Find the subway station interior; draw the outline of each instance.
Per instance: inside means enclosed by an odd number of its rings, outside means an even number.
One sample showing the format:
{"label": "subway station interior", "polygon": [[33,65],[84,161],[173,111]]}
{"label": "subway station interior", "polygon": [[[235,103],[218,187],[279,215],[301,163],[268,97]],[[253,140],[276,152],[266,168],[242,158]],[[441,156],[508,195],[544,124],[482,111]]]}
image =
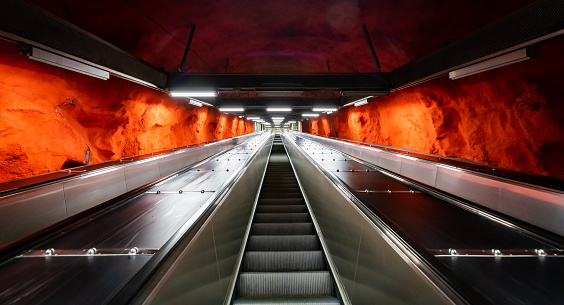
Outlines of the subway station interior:
{"label": "subway station interior", "polygon": [[89,1],[56,0],[0,0],[0,304],[528,304],[564,304],[564,0],[432,0],[289,0],[187,1],[111,0]]}

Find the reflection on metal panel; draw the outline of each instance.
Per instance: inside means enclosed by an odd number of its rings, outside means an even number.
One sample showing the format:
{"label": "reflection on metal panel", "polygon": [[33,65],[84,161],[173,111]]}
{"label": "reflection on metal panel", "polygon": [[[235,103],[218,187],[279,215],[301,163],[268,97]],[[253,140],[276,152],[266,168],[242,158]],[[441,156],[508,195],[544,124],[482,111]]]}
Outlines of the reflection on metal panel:
{"label": "reflection on metal panel", "polygon": [[127,166],[124,168],[125,180],[126,178],[127,191],[133,190],[138,187],[155,180],[161,177],[160,174],[158,160],[144,160],[144,162],[139,162],[137,166]]}
{"label": "reflection on metal panel", "polygon": [[559,232],[564,235],[564,194],[557,194],[541,190],[527,189],[517,186],[505,183],[500,183],[499,202],[500,200],[500,212],[501,212],[530,223],[534,223],[538,226],[554,232]]}
{"label": "reflection on metal panel", "polygon": [[176,171],[181,168],[181,164],[179,156],[182,156],[178,154],[180,153],[175,152],[166,158],[162,158],[158,160],[159,166],[160,176],[163,177],[168,175]]}
{"label": "reflection on metal panel", "polygon": [[50,185],[39,189],[34,189],[10,196],[4,198],[0,203],[0,246],[32,233],[42,228],[65,219],[67,216],[62,185]]}
{"label": "reflection on metal panel", "polygon": [[127,192],[123,168],[117,168],[91,175],[90,175],[66,182],[63,184],[68,217],[75,215],[101,203]]}
{"label": "reflection on metal panel", "polygon": [[382,153],[379,158],[379,162],[377,165],[385,169],[398,173],[401,171],[401,166],[402,158],[396,155]]}
{"label": "reflection on metal panel", "polygon": [[439,189],[447,191],[467,200],[474,202],[492,209],[498,210],[499,198],[499,187],[500,183],[484,177],[469,175],[460,171],[456,171],[448,168],[443,168],[439,167],[438,169],[436,183],[435,187]]}
{"label": "reflection on metal panel", "polygon": [[[237,271],[236,267],[248,223],[268,158],[270,150],[270,145],[264,145],[237,182],[222,201],[203,227],[189,245],[185,248],[149,297],[144,303],[149,304],[179,303],[186,304],[224,304],[224,298],[228,293]],[[220,161],[212,160],[206,164],[224,165],[231,162],[222,157]]]}
{"label": "reflection on metal panel", "polygon": [[338,190],[336,186],[315,166],[291,143],[286,147],[306,196],[310,204],[329,248],[329,252],[337,268],[338,274],[345,286],[346,291],[353,304],[450,304],[449,300],[411,263],[358,208]]}
{"label": "reflection on metal panel", "polygon": [[401,161],[401,169],[400,174],[407,177],[425,184],[427,185],[434,186],[435,184],[437,173],[437,166],[433,164],[417,160],[417,159],[413,160],[405,158]]}

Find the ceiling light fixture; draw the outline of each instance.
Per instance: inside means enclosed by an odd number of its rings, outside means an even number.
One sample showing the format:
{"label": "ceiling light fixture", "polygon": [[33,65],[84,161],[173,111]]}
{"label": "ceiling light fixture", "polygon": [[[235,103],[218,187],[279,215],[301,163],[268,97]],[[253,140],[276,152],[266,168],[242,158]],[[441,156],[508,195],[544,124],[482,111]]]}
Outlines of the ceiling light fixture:
{"label": "ceiling light fixture", "polygon": [[272,120],[284,120],[284,117],[272,117]]}
{"label": "ceiling light fixture", "polygon": [[269,112],[289,112],[293,110],[290,108],[280,108],[268,107],[267,110]]}
{"label": "ceiling light fixture", "polygon": [[94,77],[105,80],[109,79],[110,75],[108,71],[103,70],[63,56],[34,47],[32,47],[30,52],[29,58],[34,60],[52,65],[62,68],[77,72]]}
{"label": "ceiling light fixture", "polygon": [[314,106],[313,111],[318,112],[332,112],[337,110],[337,108],[333,108],[319,107],[315,107]]}
{"label": "ceiling light fixture", "polygon": [[203,103],[201,101],[194,99],[190,98],[189,100],[189,104],[199,107],[202,107]]}
{"label": "ceiling light fixture", "polygon": [[223,107],[218,109],[220,110],[218,111],[227,112],[240,112],[244,111],[244,108],[243,107],[239,107],[227,108]]}
{"label": "ceiling light fixture", "polygon": [[214,97],[218,94],[214,91],[170,91],[169,94],[173,97]]}
{"label": "ceiling light fixture", "polygon": [[252,120],[257,120],[261,118],[259,117],[247,117],[247,119]]}
{"label": "ceiling light fixture", "polygon": [[356,106],[357,103],[366,101],[366,103],[368,103],[368,99],[372,98],[374,96],[369,96],[362,98],[346,104],[341,107],[346,107],[354,104]]}
{"label": "ceiling light fixture", "polygon": [[305,113],[301,115],[304,117],[317,117],[320,115],[318,114],[309,113]]}
{"label": "ceiling light fixture", "polygon": [[526,48],[515,51],[480,62],[449,72],[449,78],[453,80],[468,76],[490,70],[508,65],[529,59],[528,49]]}
{"label": "ceiling light fixture", "polygon": [[364,99],[358,101],[354,103],[354,106],[357,107],[368,104],[368,98]]}

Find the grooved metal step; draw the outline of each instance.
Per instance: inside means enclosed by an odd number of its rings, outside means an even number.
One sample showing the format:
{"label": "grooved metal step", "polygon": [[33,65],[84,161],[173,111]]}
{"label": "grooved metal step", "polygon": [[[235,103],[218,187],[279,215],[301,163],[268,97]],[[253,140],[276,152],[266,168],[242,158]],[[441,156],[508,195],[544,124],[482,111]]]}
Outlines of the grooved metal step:
{"label": "grooved metal step", "polygon": [[245,254],[243,261],[243,271],[248,272],[278,272],[301,271],[321,271],[326,268],[324,259],[321,251],[290,251],[280,252],[258,251],[250,251]]}
{"label": "grooved metal step", "polygon": [[260,198],[298,198],[302,199],[302,195],[300,192],[292,193],[286,193],[277,192],[273,193],[262,193],[260,194]]}
{"label": "grooved metal step", "polygon": [[320,250],[320,246],[316,235],[259,235],[255,236],[250,236],[247,245],[249,251],[305,251]]}
{"label": "grooved metal step", "polygon": [[331,296],[333,293],[333,285],[329,271],[313,271],[311,272],[243,272],[240,274],[238,294],[241,297],[252,297],[256,298],[267,297],[301,297],[324,296]]}
{"label": "grooved metal step", "polygon": [[304,205],[306,201],[302,198],[259,198],[258,203],[260,205]]}
{"label": "grooved metal step", "polygon": [[241,298],[234,301],[233,304],[242,305],[270,304],[271,305],[330,305],[341,304],[337,298],[333,297],[305,297],[301,298],[277,298],[273,299],[251,298]]}
{"label": "grooved metal step", "polygon": [[256,213],[303,213],[301,212],[307,213],[308,211],[306,206],[304,205],[258,205],[256,209]]}
{"label": "grooved metal step", "polygon": [[298,223],[309,222],[310,218],[308,213],[256,213],[254,219],[254,223]]}
{"label": "grooved metal step", "polygon": [[315,228],[311,222],[305,223],[257,223],[252,224],[250,234],[253,235],[311,235],[316,234]]}

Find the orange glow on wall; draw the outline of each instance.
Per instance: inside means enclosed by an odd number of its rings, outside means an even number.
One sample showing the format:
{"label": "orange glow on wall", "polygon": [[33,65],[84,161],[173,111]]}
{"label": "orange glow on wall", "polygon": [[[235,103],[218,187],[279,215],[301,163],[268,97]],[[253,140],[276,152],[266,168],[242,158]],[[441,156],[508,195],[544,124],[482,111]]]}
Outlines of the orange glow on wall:
{"label": "orange glow on wall", "polygon": [[192,106],[181,100],[172,99],[168,95],[113,77],[106,81],[97,79],[30,60],[16,51],[17,46],[0,40],[0,182],[32,176],[58,170],[68,161],[92,164],[114,159],[247,134],[253,131],[253,124],[235,116],[222,114],[214,108]]}
{"label": "orange glow on wall", "polygon": [[532,174],[546,175],[564,179],[564,72],[564,63],[561,59],[561,52],[564,48],[564,39],[559,39],[539,45],[532,59],[523,62],[453,81],[444,77],[393,93],[387,97],[373,98],[369,104],[359,107],[349,106],[329,115],[324,115],[304,122],[303,131],[311,133],[399,147],[434,154],[471,160],[479,163]]}

